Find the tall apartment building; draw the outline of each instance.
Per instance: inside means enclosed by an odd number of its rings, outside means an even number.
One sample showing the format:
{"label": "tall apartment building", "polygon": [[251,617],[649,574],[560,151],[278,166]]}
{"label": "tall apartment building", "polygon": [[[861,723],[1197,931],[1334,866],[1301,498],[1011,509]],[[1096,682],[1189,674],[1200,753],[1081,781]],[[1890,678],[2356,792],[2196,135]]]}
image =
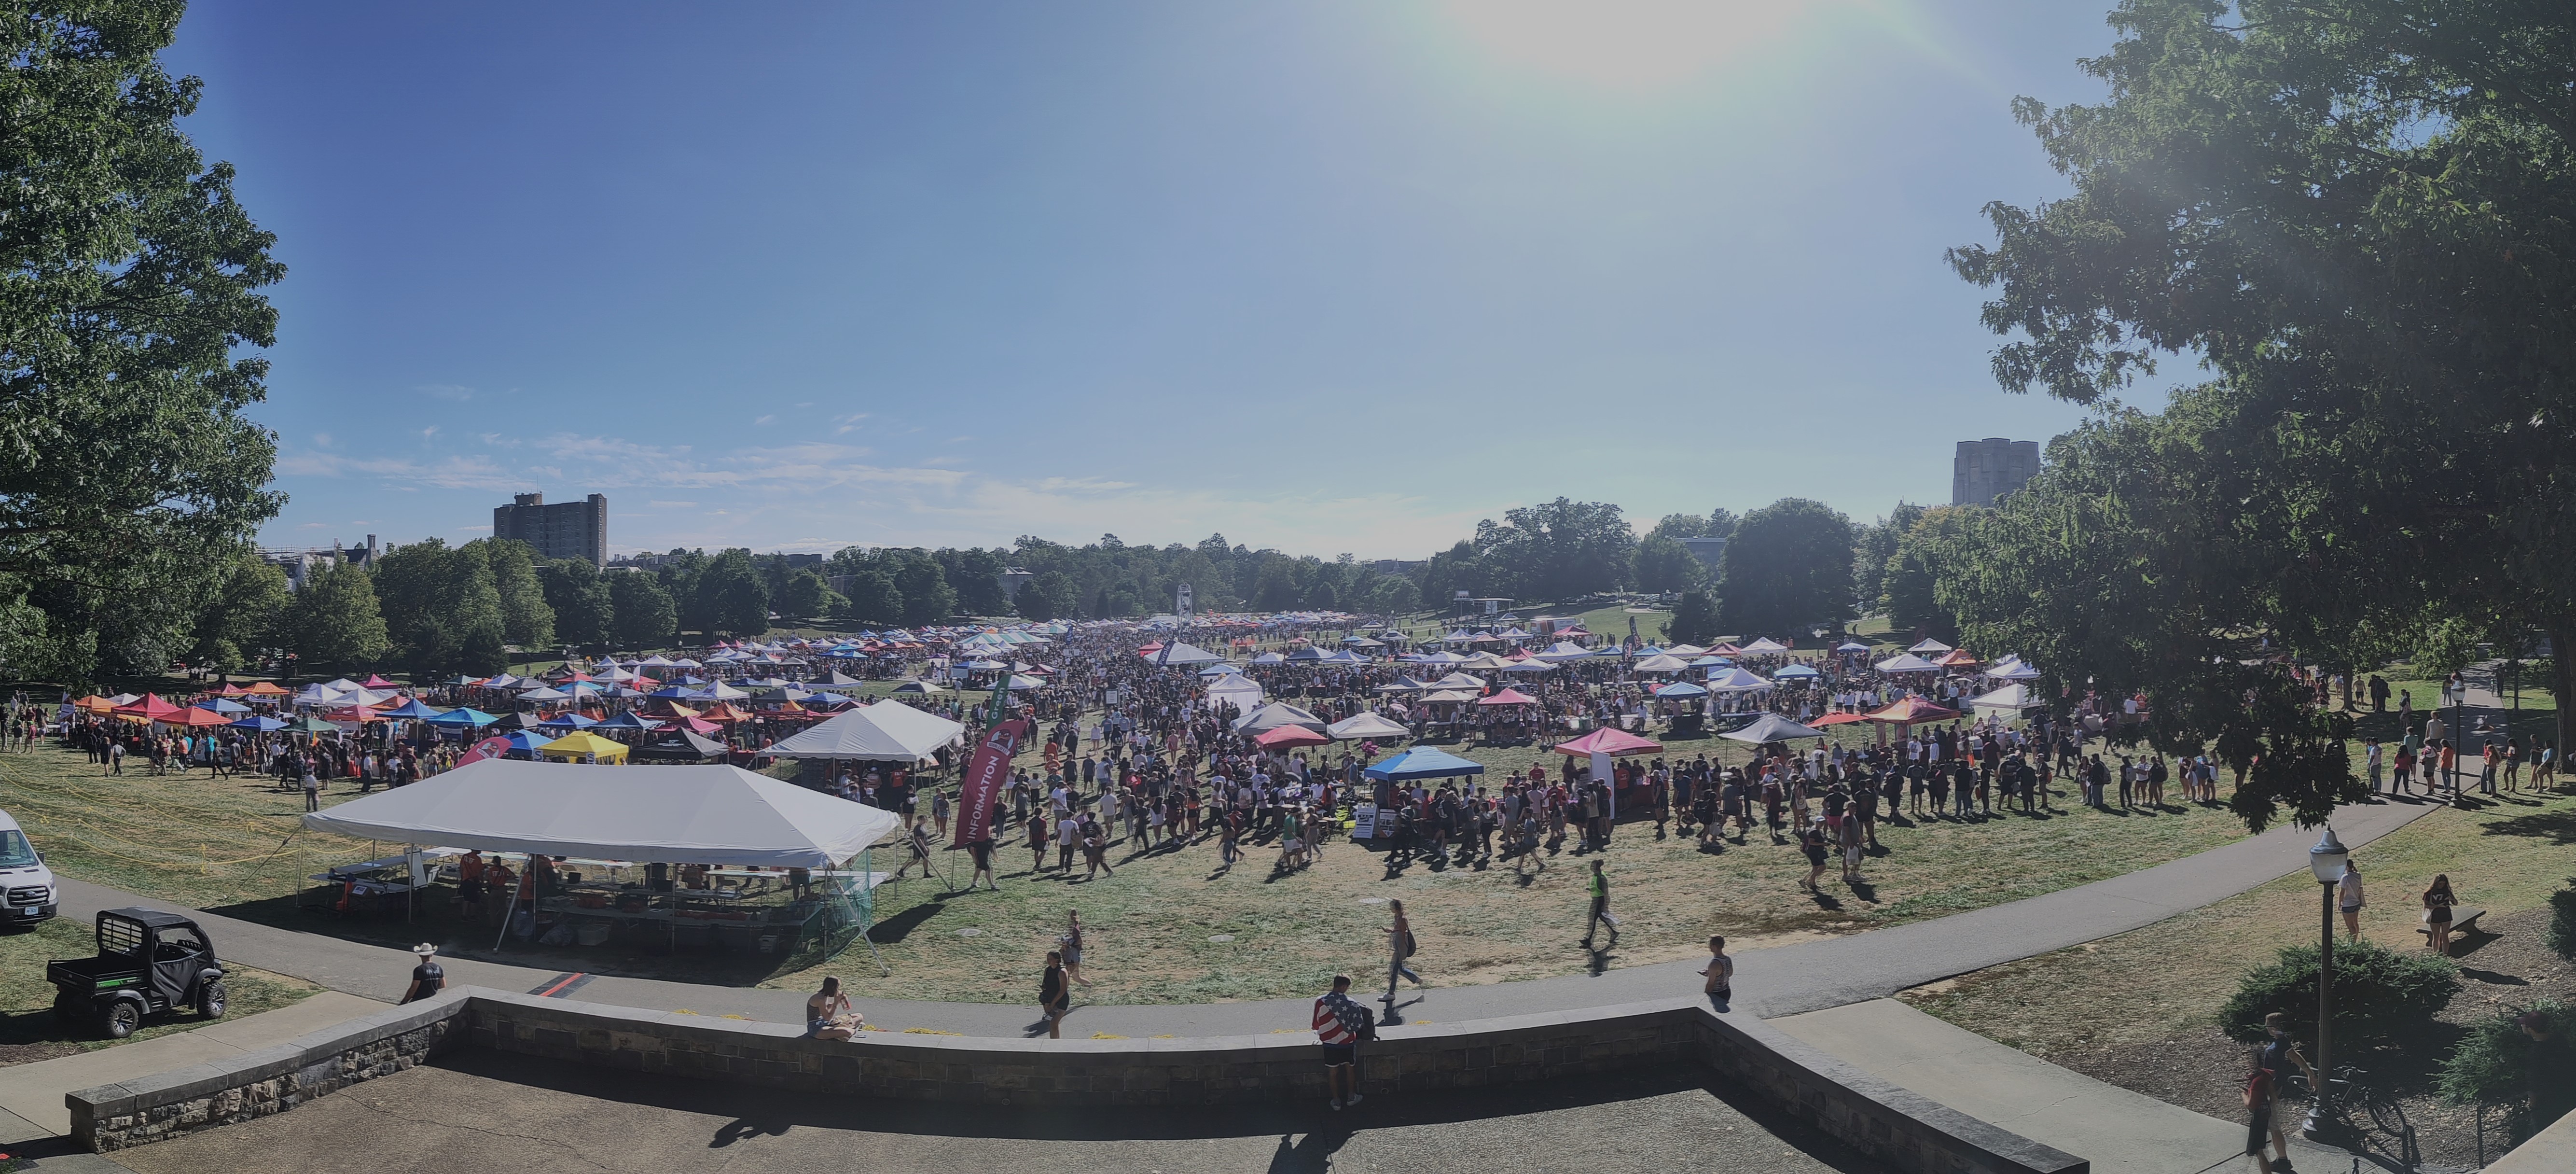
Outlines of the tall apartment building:
{"label": "tall apartment building", "polygon": [[1958,441],[1954,462],[1952,505],[1993,506],[1999,498],[2025,485],[2040,469],[2040,449],[2037,441],[2016,441],[2003,438],[1987,438],[1979,441]]}
{"label": "tall apartment building", "polygon": [[606,496],[594,492],[582,501],[546,505],[542,493],[514,494],[514,503],[493,510],[493,537],[527,542],[543,557],[550,559],[585,559],[602,568],[607,564],[608,509]]}

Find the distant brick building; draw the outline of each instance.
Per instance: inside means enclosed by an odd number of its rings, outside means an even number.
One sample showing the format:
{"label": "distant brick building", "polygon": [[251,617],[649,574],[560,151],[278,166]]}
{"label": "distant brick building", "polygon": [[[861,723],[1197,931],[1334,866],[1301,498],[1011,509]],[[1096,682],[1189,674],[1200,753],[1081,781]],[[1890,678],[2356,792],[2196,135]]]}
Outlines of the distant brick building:
{"label": "distant brick building", "polygon": [[592,493],[583,501],[546,505],[542,493],[515,494],[513,504],[493,509],[493,537],[526,542],[546,559],[585,559],[602,568],[607,564],[608,509],[605,495]]}
{"label": "distant brick building", "polygon": [[1958,442],[1954,462],[1952,505],[1988,506],[2030,481],[2040,469],[2039,442],[1989,438],[1983,440]]}

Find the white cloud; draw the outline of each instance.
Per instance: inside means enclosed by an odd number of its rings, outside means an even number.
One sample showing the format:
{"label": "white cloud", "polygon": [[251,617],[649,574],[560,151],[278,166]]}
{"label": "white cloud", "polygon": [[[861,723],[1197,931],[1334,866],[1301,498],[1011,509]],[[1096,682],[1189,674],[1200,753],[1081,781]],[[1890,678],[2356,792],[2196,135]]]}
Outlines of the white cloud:
{"label": "white cloud", "polygon": [[764,414],[754,419],[753,424],[756,426],[766,425],[775,421],[777,417],[773,414]]}
{"label": "white cloud", "polygon": [[444,400],[459,402],[470,400],[476,395],[476,389],[469,386],[449,384],[429,384],[417,386],[412,390],[418,393]]}

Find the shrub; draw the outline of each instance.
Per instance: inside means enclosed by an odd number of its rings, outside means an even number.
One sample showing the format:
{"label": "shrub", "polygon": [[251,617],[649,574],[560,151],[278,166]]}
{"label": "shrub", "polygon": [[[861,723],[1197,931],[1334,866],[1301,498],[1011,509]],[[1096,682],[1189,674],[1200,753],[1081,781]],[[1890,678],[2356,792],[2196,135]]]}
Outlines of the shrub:
{"label": "shrub", "polygon": [[2571,878],[2571,886],[2554,892],[2550,899],[2552,915],[2546,938],[2546,946],[2563,959],[2576,962],[2576,878]]}
{"label": "shrub", "polygon": [[[2507,1011],[2471,1025],[2443,1064],[2437,1081],[2442,1098],[2457,1105],[2505,1104],[2517,1107],[2510,1130],[2517,1142],[2546,1127],[2566,1110],[2569,1095],[2576,1090],[2554,1089],[2547,1102],[2523,1106],[2525,1096],[2541,1090],[2544,1074],[2563,1084],[2565,1073],[2542,1073],[2542,1045],[2525,1034],[2515,1022],[2518,1012]],[[2529,1009],[2548,1018],[2552,1045],[2563,1052],[2576,1032],[2576,1006],[2544,1000]]]}
{"label": "shrub", "polygon": [[[2430,1021],[2460,987],[2455,965],[2448,959],[2414,952],[2396,952],[2366,941],[2337,944],[2335,961],[2334,1030],[2337,1041],[2363,1043],[2380,1041]],[[2284,1011],[2293,1023],[2312,1023],[2317,1003],[2319,956],[2315,946],[2282,948],[2275,963],[2249,971],[2220,1011],[2220,1027],[2234,1038],[2250,1042],[2263,1039],[2262,1021],[2269,1012]]]}

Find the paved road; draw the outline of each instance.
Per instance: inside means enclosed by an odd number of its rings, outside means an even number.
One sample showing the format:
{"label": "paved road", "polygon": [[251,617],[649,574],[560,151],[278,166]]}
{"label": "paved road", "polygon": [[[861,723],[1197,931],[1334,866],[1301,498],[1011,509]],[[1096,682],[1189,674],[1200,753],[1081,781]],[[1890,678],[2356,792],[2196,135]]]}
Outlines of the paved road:
{"label": "paved road", "polygon": [[640,1075],[468,1051],[455,1059],[362,1084],[278,1115],[114,1155],[139,1174],[197,1174],[211,1170],[364,1170],[376,1174],[505,1174],[518,1171],[642,1170],[837,1173],[853,1169],[982,1174],[992,1171],[1112,1170],[1144,1174],[1214,1171],[1580,1171],[1584,1174],[1665,1174],[1678,1168],[1766,1174],[1882,1174],[1883,1168],[1693,1074],[1651,1070],[1562,1083],[1563,1087],[1501,1089],[1403,1099],[1376,1097],[1340,1114],[1318,1104],[1176,1109],[1117,1108],[1046,1112],[827,1098]]}
{"label": "paved road", "polygon": [[[2316,834],[2285,826],[2166,864],[2043,896],[1924,922],[1746,953],[1739,957],[1738,1006],[1767,1017],[1835,1007],[2134,929],[2247,890],[2302,867]],[[1399,1011],[1405,1021],[1456,1021],[1640,1001],[1696,990],[1695,961],[1624,967],[1613,953],[1598,974],[1488,985],[1408,990]],[[224,957],[388,1003],[399,997],[414,959],[402,951],[202,914]],[[1259,1034],[1306,1025],[1305,999],[1206,1005],[1077,1007],[1066,1030],[1137,1037]],[[574,997],[593,1002],[800,1023],[803,993],[600,976],[583,985]],[[990,1036],[1024,1034],[1035,1017],[1034,1007],[874,999],[857,1002],[871,1021],[894,1030],[921,1028]],[[2391,802],[2347,806],[2333,824],[2345,843],[2359,848],[2436,808],[2426,803]],[[559,972],[464,959],[444,960],[451,981],[533,992],[554,983]],[[98,908],[152,902],[112,889],[66,879],[63,888],[65,915],[86,918]],[[867,961],[845,955],[854,969]]]}

